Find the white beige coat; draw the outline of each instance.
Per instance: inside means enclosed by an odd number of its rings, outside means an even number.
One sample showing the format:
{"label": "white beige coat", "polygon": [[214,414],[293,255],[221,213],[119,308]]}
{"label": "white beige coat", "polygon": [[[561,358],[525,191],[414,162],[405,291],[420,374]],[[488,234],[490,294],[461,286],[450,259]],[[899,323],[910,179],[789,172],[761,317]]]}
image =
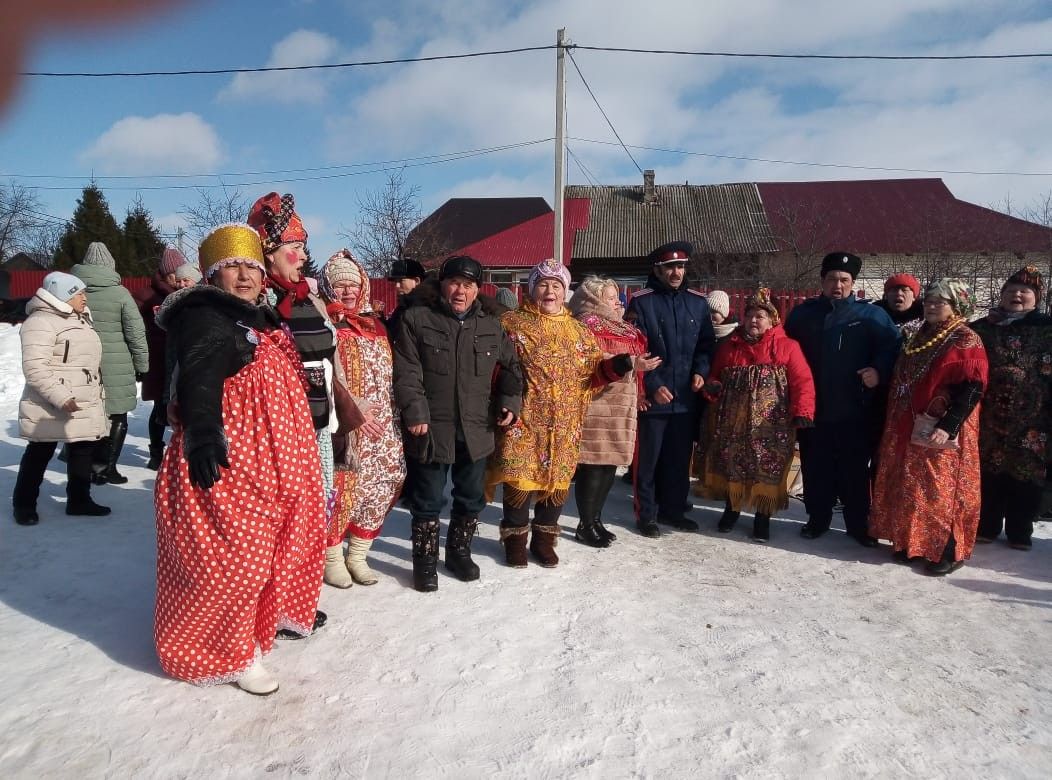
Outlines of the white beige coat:
{"label": "white beige coat", "polygon": [[[99,439],[108,429],[100,371],[102,344],[92,325],[90,313],[77,314],[69,304],[60,300],[45,290],[39,289],[27,305],[27,318],[21,327],[22,367],[26,382],[19,406],[20,437],[30,441],[55,442],[91,441]],[[62,408],[72,397],[80,408],[71,414]]]}

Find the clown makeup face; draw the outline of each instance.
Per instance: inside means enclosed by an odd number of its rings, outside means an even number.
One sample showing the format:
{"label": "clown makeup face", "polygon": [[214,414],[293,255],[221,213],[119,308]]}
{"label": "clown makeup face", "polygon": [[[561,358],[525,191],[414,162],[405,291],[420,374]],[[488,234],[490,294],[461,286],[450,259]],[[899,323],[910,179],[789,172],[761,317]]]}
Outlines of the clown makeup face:
{"label": "clown makeup face", "polygon": [[301,276],[300,272],[307,258],[304,242],[297,241],[283,244],[266,256],[269,272],[275,277],[291,282],[298,282]]}

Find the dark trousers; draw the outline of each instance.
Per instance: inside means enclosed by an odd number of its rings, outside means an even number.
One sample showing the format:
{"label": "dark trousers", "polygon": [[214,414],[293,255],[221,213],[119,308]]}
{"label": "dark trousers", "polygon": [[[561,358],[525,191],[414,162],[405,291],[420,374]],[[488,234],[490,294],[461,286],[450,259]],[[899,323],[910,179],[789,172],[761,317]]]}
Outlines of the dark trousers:
{"label": "dark trousers", "polygon": [[800,430],[798,435],[805,504],[811,524],[821,530],[829,529],[837,496],[842,501],[845,526],[848,533],[856,536],[867,534],[870,503],[869,463],[871,454],[870,432],[865,421],[854,423],[819,423],[813,428]]}
{"label": "dark trousers", "polygon": [[484,493],[484,477],[487,459],[471,460],[467,448],[463,442],[457,441],[455,451],[455,460],[452,464],[438,463],[423,463],[407,457],[408,473],[406,483],[410,511],[414,518],[427,519],[438,518],[445,504],[444,493],[447,475],[451,475],[453,484],[451,517],[476,518],[486,505]]}
{"label": "dark trousers", "polygon": [[[521,528],[529,525],[529,512],[531,501],[535,494],[531,492],[522,497],[522,503],[518,505],[512,505],[505,494],[503,504],[504,509],[501,528]],[[557,524],[561,515],[563,504],[554,504],[542,499],[534,504],[534,524],[552,526]]]}
{"label": "dark trousers", "polygon": [[164,434],[167,423],[167,405],[158,400],[154,402],[153,408],[148,421],[148,426],[150,445],[151,450],[160,449],[164,444]]}
{"label": "dark trousers", "polygon": [[689,469],[697,421],[694,413],[677,413],[664,415],[640,414],[637,432],[638,450],[634,485],[637,521],[649,521],[659,517],[671,519],[681,518],[687,505],[690,480]]}
{"label": "dark trousers", "polygon": [[1004,528],[1009,543],[1030,544],[1033,531],[1033,523],[1040,511],[1043,489],[1041,485],[1017,480],[1005,474],[991,474],[984,471],[981,475],[981,508],[978,535],[990,539],[996,539]]}
{"label": "dark trousers", "polygon": [[[35,509],[44,475],[57,446],[57,442],[29,442],[24,451],[21,460],[12,501],[13,505],[20,508]],[[67,456],[67,498],[76,501],[82,501],[88,494],[92,469],[92,456],[95,445],[95,441],[85,441],[66,444]]]}

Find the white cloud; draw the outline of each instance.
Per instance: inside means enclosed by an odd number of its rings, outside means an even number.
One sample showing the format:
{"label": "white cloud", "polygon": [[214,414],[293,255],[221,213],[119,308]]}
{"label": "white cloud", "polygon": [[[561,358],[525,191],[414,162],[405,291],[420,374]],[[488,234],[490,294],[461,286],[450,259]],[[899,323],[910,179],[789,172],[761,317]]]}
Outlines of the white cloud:
{"label": "white cloud", "polygon": [[99,174],[121,174],[125,175],[195,173],[212,171],[223,159],[222,147],[216,131],[196,113],[161,114],[150,117],[130,116],[117,121],[79,155],[80,164],[92,166]]}
{"label": "white cloud", "polygon": [[[261,99],[274,103],[319,103],[327,97],[331,75],[325,71],[313,70],[261,73],[238,73],[218,95],[221,101],[235,101]],[[296,30],[277,42],[272,48],[270,56],[266,63],[266,67],[289,67],[333,63],[339,51],[339,44],[337,40],[320,32],[309,30]]]}

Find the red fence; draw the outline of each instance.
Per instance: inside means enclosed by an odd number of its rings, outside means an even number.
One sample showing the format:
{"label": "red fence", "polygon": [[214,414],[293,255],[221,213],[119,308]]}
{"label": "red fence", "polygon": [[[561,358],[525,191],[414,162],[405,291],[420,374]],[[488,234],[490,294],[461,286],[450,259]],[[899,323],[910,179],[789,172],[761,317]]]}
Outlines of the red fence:
{"label": "red fence", "polygon": [[[26,270],[10,271],[9,299],[31,298],[40,287],[43,279],[49,272],[45,270],[38,271]],[[133,292],[148,286],[150,282],[149,277],[124,277],[121,281],[124,286]]]}
{"label": "red fence", "polygon": [[[788,290],[771,290],[771,297],[778,311],[783,322],[791,309],[808,298],[820,294],[818,290],[810,291]],[[740,320],[744,319],[744,309],[746,301],[756,290],[752,289],[724,289],[730,300],[730,315]],[[626,292],[630,296],[640,289],[643,285],[626,287]],[[701,292],[709,292],[702,288]]]}

